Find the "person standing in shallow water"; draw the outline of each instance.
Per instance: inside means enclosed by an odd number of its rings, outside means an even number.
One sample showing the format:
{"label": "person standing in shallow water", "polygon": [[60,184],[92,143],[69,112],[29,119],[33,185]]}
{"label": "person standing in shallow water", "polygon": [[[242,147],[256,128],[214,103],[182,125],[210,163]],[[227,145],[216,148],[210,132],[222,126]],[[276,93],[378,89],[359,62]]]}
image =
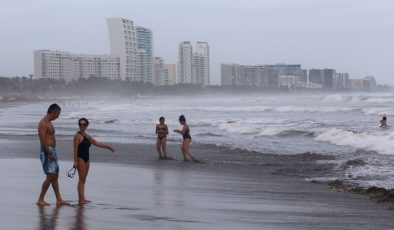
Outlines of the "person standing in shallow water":
{"label": "person standing in shallow water", "polygon": [[58,158],[56,150],[55,130],[52,124],[52,121],[58,118],[60,114],[61,110],[60,106],[56,104],[52,104],[48,109],[46,115],[40,121],[38,125],[38,133],[41,147],[40,152],[40,159],[42,164],[43,170],[46,175],[46,180],[43,182],[40,195],[36,203],[38,205],[50,205],[44,200],[47,190],[51,184],[56,196],[56,205],[68,205],[69,203],[63,200],[60,194],[58,179],[59,171]]}
{"label": "person standing in shallow water", "polygon": [[[157,138],[156,145],[159,156],[159,159],[167,159],[166,144],[167,137],[168,133],[168,128],[166,124],[165,123],[165,119],[164,117],[160,117],[159,120],[160,123],[156,125],[156,134],[158,135]],[[163,150],[163,155],[162,153]]]}
{"label": "person standing in shallow water", "polygon": [[191,137],[190,132],[190,128],[188,124],[186,123],[186,119],[184,115],[182,115],[179,117],[179,121],[182,126],[183,124],[183,126],[182,130],[176,129],[173,131],[180,134],[183,136],[183,140],[181,148],[182,154],[183,152],[184,161],[188,161],[188,156],[194,162],[198,162],[200,161],[196,158],[192,156],[190,149]]}
{"label": "person standing in shallow water", "polygon": [[386,116],[382,116],[384,117],[380,120],[380,127],[383,128],[387,128],[388,127],[387,124],[387,120]]}
{"label": "person standing in shallow water", "polygon": [[92,144],[99,147],[107,149],[113,152],[116,151],[112,147],[99,142],[89,135],[86,132],[89,123],[88,119],[84,118],[80,118],[78,122],[79,127],[79,131],[75,133],[74,138],[74,163],[73,167],[77,169],[79,178],[77,189],[78,190],[79,204],[85,204],[91,202],[85,198],[85,185],[90,166],[89,155],[89,149]]}

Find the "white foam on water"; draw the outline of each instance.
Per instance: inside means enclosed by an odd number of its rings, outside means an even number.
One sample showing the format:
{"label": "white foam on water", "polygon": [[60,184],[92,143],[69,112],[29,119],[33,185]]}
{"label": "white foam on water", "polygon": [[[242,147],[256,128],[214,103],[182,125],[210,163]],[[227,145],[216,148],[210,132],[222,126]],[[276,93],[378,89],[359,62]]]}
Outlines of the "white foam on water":
{"label": "white foam on water", "polygon": [[382,130],[381,132],[364,132],[358,133],[341,129],[336,128],[332,128],[325,131],[319,134],[315,138],[316,140],[329,142],[338,145],[346,145],[358,148],[376,151],[382,154],[394,155],[394,132],[386,131]]}

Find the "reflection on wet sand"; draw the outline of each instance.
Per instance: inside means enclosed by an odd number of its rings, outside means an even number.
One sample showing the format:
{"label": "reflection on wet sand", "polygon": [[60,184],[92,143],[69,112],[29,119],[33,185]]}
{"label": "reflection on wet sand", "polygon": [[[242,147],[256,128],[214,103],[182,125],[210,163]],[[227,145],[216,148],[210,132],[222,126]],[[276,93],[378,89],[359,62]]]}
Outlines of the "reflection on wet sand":
{"label": "reflection on wet sand", "polygon": [[85,230],[86,228],[84,218],[85,220],[84,210],[85,210],[84,206],[80,205],[77,205],[75,209],[75,220],[74,225],[72,229],[75,230]]}
{"label": "reflection on wet sand", "polygon": [[[38,229],[41,230],[55,230],[56,228],[59,211],[62,206],[57,206],[53,208],[54,207],[46,206],[38,206],[39,211],[39,215],[40,219]],[[51,212],[47,211],[49,210],[53,210]]]}
{"label": "reflection on wet sand", "polygon": [[[54,206],[56,207],[48,206],[38,206],[39,212],[39,219],[40,217],[39,225],[37,229],[40,230],[54,230],[56,229],[58,224],[59,210],[65,206]],[[74,209],[75,213],[73,221],[71,221],[72,225],[71,224],[70,229],[75,230],[85,230],[86,228],[85,222],[84,207],[79,205],[75,205],[77,206],[67,206],[64,208],[73,209]]]}

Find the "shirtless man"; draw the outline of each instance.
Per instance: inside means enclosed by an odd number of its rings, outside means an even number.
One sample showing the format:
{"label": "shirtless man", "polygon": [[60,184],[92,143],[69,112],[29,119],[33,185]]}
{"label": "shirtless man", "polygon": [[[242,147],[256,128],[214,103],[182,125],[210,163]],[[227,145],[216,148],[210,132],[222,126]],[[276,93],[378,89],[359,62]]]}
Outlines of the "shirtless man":
{"label": "shirtless man", "polygon": [[56,205],[68,205],[69,203],[64,201],[61,197],[59,189],[58,178],[59,169],[57,157],[56,152],[56,146],[55,131],[53,126],[52,121],[58,118],[60,114],[61,110],[60,106],[56,104],[53,104],[48,108],[47,115],[42,118],[38,125],[38,133],[40,141],[41,146],[40,153],[40,158],[44,172],[46,175],[46,179],[43,183],[40,195],[36,203],[38,205],[50,205],[44,199],[46,192],[51,184],[56,196]]}

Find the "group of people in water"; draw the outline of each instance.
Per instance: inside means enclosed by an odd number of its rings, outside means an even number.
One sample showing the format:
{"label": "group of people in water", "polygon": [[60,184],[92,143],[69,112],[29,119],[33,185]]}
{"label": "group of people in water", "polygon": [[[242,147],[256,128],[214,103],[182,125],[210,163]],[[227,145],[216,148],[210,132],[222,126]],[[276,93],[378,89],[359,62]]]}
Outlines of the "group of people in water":
{"label": "group of people in water", "polygon": [[[53,104],[48,107],[47,113],[40,121],[38,125],[38,133],[40,141],[40,158],[43,170],[47,177],[42,184],[40,195],[36,203],[38,205],[50,205],[44,199],[47,191],[51,185],[55,193],[57,205],[69,205],[69,202],[63,200],[60,194],[58,179],[59,175],[59,167],[56,149],[56,145],[55,130],[51,122],[59,117],[61,110],[60,105]],[[99,142],[86,132],[90,121],[86,118],[80,118],[78,121],[79,130],[75,134],[73,140],[73,159],[74,161],[73,168],[77,170],[79,179],[77,187],[79,204],[82,205],[91,202],[85,198],[85,185],[90,166],[89,151],[91,145],[106,149],[115,153],[115,149],[109,145]],[[176,129],[172,131],[183,135],[183,140],[181,148],[184,161],[192,160],[194,162],[199,162],[199,160],[191,154],[190,149],[191,138],[190,133],[190,128],[186,121],[185,115],[181,115],[178,120],[183,127],[182,130]],[[166,145],[167,136],[169,132],[164,117],[160,117],[159,122],[156,126],[157,139],[156,143],[159,159],[173,159],[167,156]]]}

